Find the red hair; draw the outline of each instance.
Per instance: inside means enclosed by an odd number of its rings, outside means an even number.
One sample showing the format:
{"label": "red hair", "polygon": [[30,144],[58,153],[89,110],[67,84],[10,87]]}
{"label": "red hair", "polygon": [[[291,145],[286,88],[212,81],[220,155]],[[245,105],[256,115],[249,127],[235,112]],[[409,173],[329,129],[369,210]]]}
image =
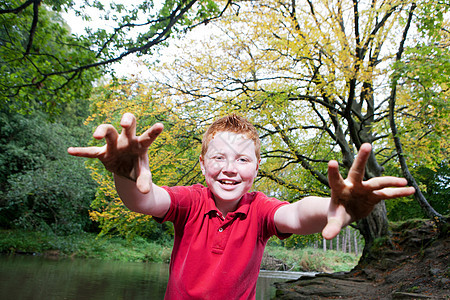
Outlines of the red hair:
{"label": "red hair", "polygon": [[218,132],[223,132],[225,131],[243,135],[247,138],[252,140],[255,145],[255,153],[259,162],[260,158],[260,142],[259,135],[256,129],[253,124],[243,117],[233,113],[218,119],[209,126],[203,137],[202,142],[202,150],[201,154],[203,158],[206,153],[210,142]]}

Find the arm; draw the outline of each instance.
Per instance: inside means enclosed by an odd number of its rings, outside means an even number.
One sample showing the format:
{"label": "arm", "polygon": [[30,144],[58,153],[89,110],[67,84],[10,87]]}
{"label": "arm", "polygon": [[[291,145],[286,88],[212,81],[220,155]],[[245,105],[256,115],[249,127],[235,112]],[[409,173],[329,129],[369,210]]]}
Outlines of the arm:
{"label": "arm", "polygon": [[72,147],[68,149],[68,153],[72,155],[90,158],[97,158],[102,162],[106,169],[114,173],[115,183],[117,191],[123,202],[127,207],[134,211],[159,217],[163,217],[170,207],[170,196],[166,191],[153,183],[149,167],[147,151],[153,142],[163,130],[163,125],[158,123],[154,125],[140,136],[136,136],[136,120],[132,114],[127,113],[123,115],[120,125],[123,129],[120,135],[112,125],[105,124],[99,125],[93,135],[97,139],[106,139],[106,145],[99,147]]}
{"label": "arm", "polygon": [[133,211],[161,218],[163,218],[167,212],[170,206],[170,197],[167,191],[153,183],[152,182],[148,193],[142,193],[137,187],[136,182],[122,176],[114,174],[114,178],[116,189],[124,205]]}
{"label": "arm", "polygon": [[348,177],[344,180],[341,176],[338,169],[338,163],[335,161],[330,161],[328,165],[328,174],[331,191],[331,198],[309,197],[303,199],[295,203],[280,207],[275,214],[274,219],[277,228],[280,232],[287,233],[309,234],[323,231],[322,235],[328,239],[334,238],[342,228],[346,226],[352,222],[365,217],[371,212],[376,204],[383,200],[412,195],[416,190],[412,187],[406,187],[407,183],[406,179],[402,178],[386,176],[387,177],[378,177],[363,181],[365,166],[371,151],[371,144],[363,144],[360,149],[358,155],[349,172]]}
{"label": "arm", "polygon": [[[282,206],[276,211],[274,218],[277,230],[282,233],[291,233],[303,235],[313,234],[315,233],[322,232],[328,221],[327,219],[331,200],[331,198],[327,198],[311,196],[302,199],[294,203]],[[351,223],[350,217],[348,215],[345,220],[345,226]]]}

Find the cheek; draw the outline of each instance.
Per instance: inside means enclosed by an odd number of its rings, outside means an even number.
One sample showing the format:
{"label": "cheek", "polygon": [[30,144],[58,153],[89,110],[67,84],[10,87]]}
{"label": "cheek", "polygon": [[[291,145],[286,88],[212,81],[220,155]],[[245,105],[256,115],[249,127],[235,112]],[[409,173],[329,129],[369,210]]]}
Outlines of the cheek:
{"label": "cheek", "polygon": [[240,173],[242,178],[245,179],[253,180],[256,177],[257,173],[256,168],[254,167],[250,167],[243,169]]}
{"label": "cheek", "polygon": [[205,163],[204,170],[204,175],[206,174],[211,175],[218,174],[216,173],[220,172],[221,168],[220,164],[216,162],[212,161],[211,161],[206,164]]}

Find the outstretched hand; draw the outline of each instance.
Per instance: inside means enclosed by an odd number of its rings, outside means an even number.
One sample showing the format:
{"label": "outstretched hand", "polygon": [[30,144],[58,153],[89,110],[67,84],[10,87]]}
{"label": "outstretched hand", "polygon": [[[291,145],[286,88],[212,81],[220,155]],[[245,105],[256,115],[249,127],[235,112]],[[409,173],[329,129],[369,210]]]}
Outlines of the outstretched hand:
{"label": "outstretched hand", "polygon": [[366,181],[363,181],[366,163],[370,155],[371,149],[371,145],[366,143],[361,146],[357,156],[349,172],[348,177],[344,180],[339,172],[337,161],[330,161],[328,165],[328,177],[331,190],[331,200],[327,218],[327,224],[322,233],[323,237],[327,239],[332,239],[340,232],[341,228],[356,220],[366,217],[373,209],[376,204],[383,200],[412,195],[416,190],[412,187],[406,187],[408,181],[403,178],[393,177],[389,176],[372,178]]}
{"label": "outstretched hand", "polygon": [[99,125],[92,136],[98,140],[105,139],[106,143],[103,147],[72,147],[68,148],[68,153],[75,156],[91,158],[97,158],[102,162],[106,169],[116,174],[130,179],[136,181],[136,185],[139,191],[143,193],[149,193],[151,186],[151,175],[147,151],[150,146],[153,142],[163,130],[163,124],[157,123],[147,130],[140,136],[136,136],[136,118],[130,113],[125,113],[122,117],[120,124],[122,128],[120,135],[112,125],[108,124]]}

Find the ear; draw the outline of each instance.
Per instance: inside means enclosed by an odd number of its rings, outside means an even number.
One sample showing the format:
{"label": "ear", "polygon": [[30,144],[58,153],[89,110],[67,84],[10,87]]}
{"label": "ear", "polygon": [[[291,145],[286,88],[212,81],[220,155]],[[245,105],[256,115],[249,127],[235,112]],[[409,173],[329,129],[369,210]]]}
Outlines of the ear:
{"label": "ear", "polygon": [[205,175],[205,169],[203,157],[202,157],[200,154],[199,159],[201,170],[203,175]]}
{"label": "ear", "polygon": [[260,158],[256,166],[256,170],[255,179],[258,175],[258,171],[260,166],[261,160]]}

